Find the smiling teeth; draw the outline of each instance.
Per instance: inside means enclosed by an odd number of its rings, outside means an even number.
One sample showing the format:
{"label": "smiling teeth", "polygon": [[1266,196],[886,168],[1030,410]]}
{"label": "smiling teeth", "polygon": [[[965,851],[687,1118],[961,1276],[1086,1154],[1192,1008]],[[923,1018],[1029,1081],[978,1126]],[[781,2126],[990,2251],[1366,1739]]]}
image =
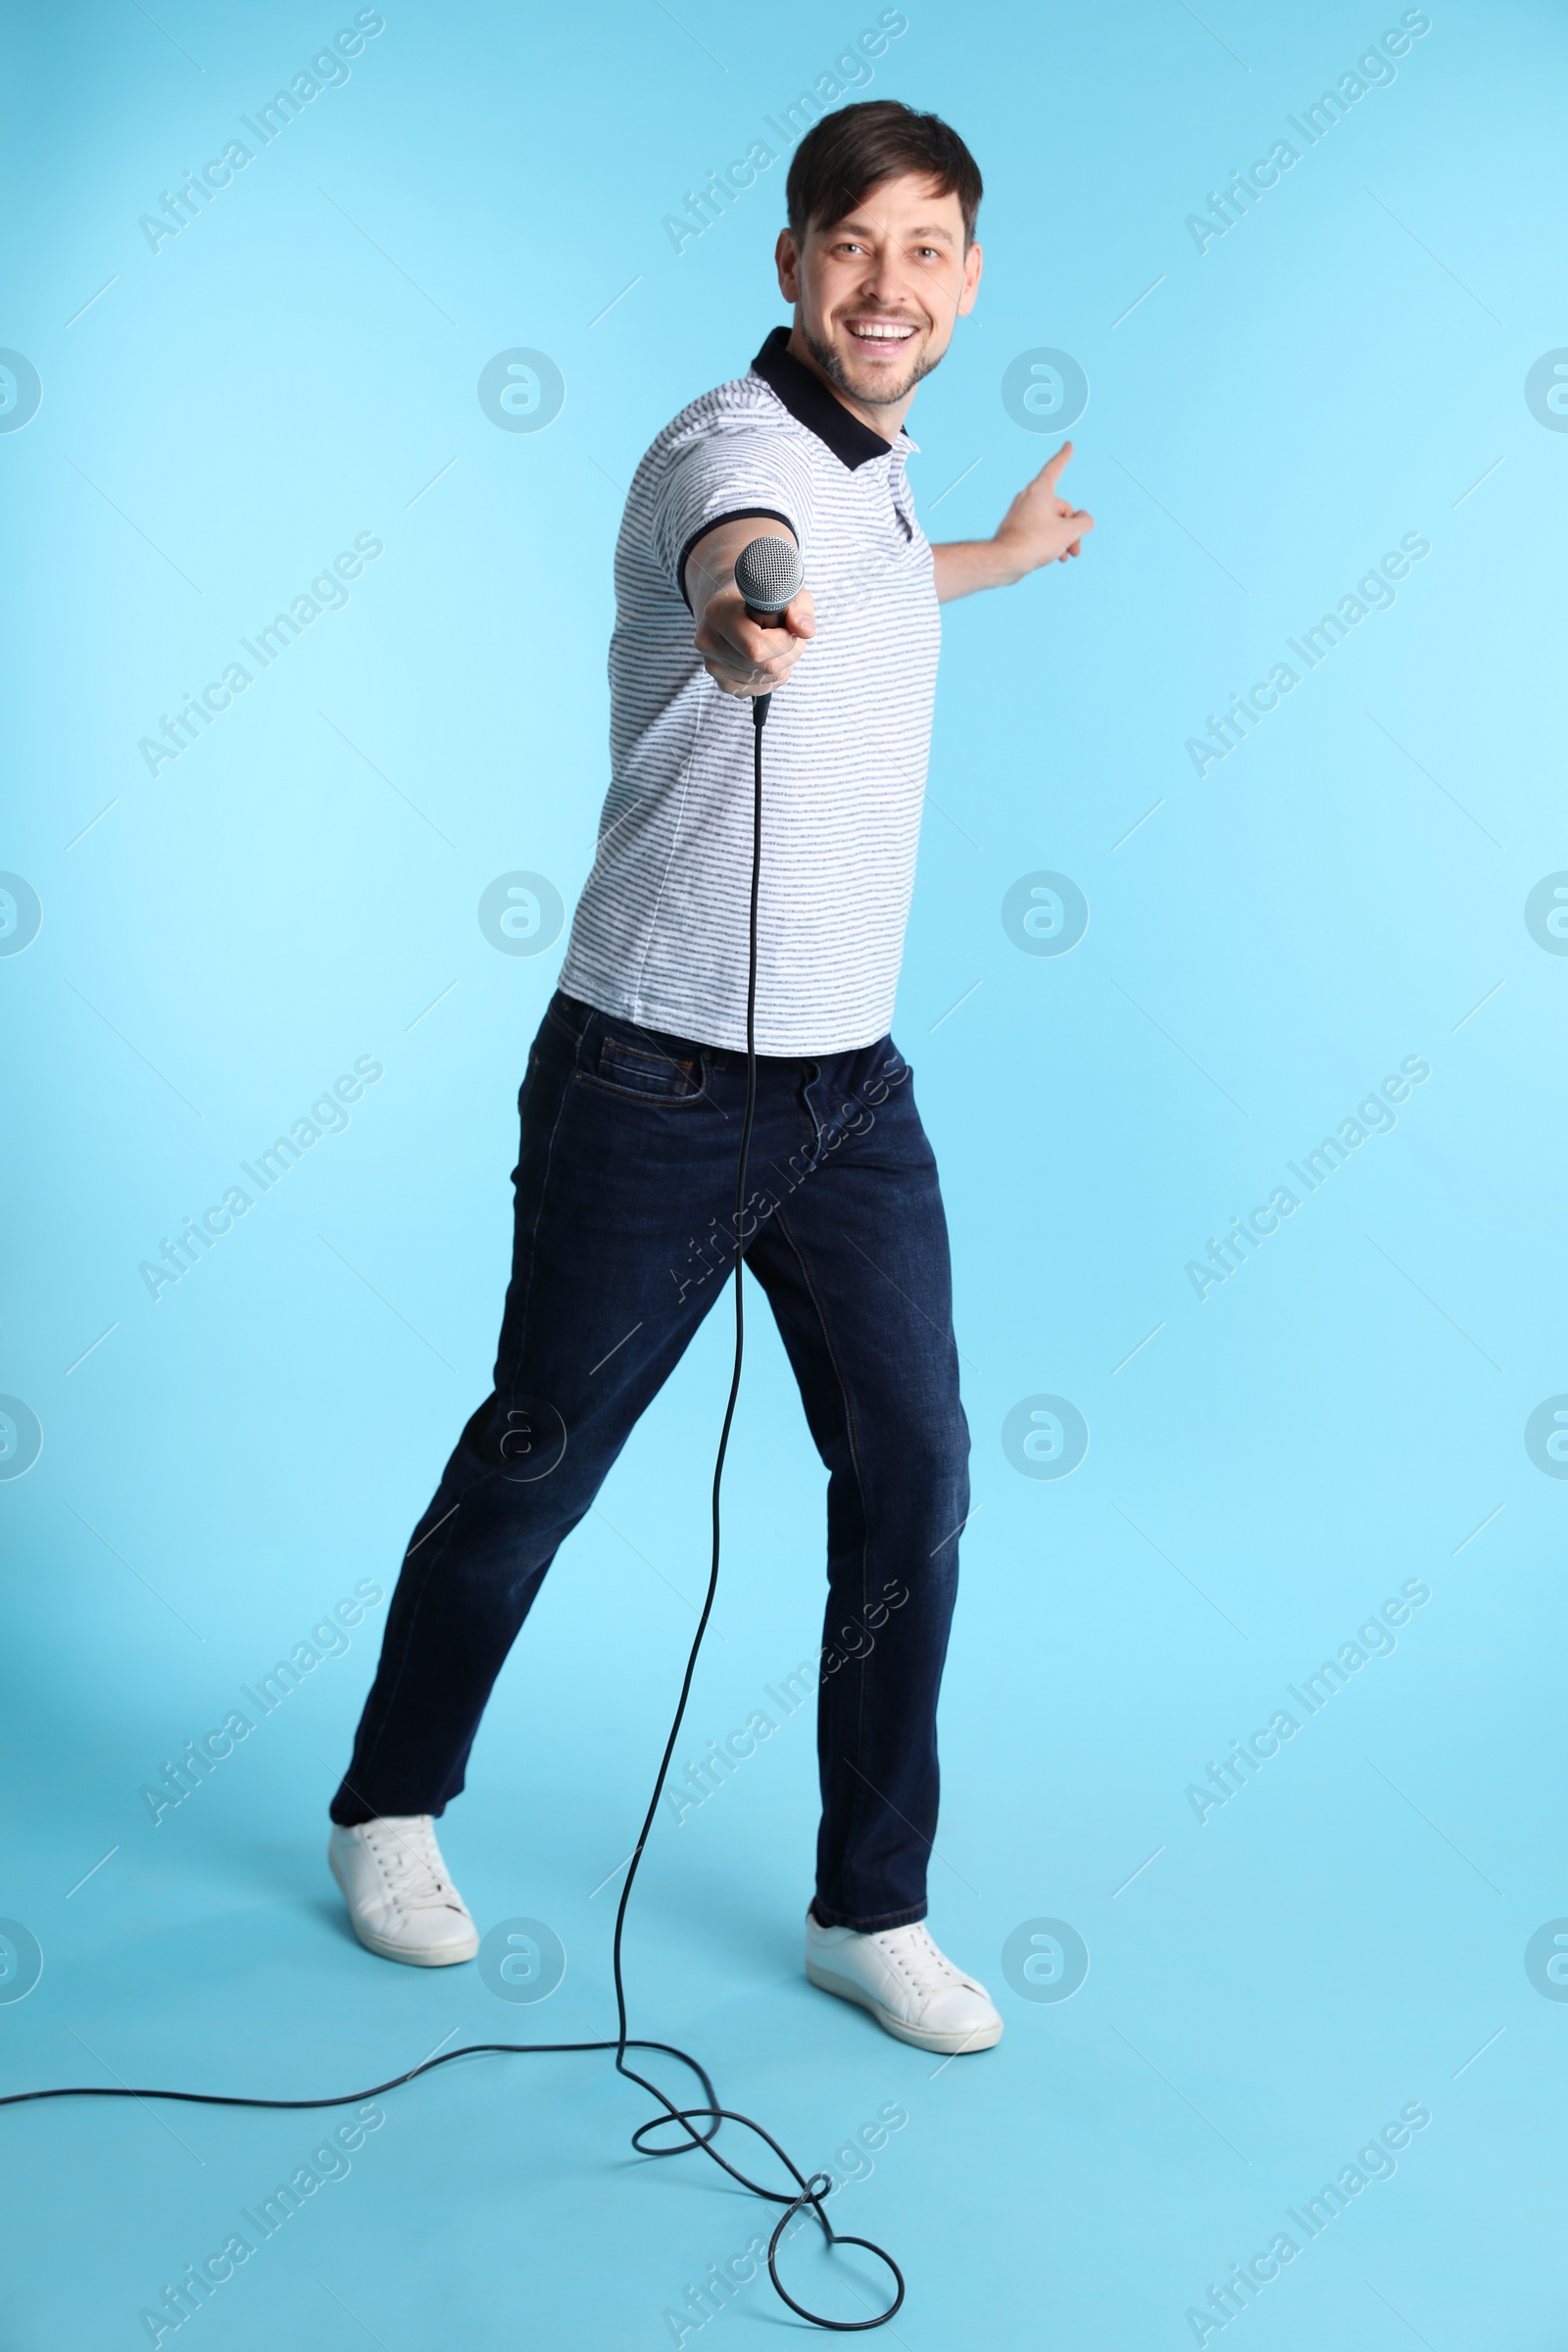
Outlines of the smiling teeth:
{"label": "smiling teeth", "polygon": [[907,339],[915,330],[908,324],[882,326],[858,324],[851,327],[851,332],[862,339],[872,339],[886,341],[900,341]]}

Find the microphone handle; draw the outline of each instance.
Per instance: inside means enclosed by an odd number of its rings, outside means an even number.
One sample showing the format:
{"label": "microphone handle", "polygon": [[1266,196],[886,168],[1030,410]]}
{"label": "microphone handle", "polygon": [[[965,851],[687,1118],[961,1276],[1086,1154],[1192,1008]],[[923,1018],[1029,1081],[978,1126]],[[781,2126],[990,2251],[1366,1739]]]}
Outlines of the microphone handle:
{"label": "microphone handle", "polygon": [[[782,625],[783,610],[763,611],[748,603],[744,607],[747,617],[760,627],[766,629],[776,629]],[[770,693],[752,698],[754,727],[760,731],[766,721],[771,700]]]}

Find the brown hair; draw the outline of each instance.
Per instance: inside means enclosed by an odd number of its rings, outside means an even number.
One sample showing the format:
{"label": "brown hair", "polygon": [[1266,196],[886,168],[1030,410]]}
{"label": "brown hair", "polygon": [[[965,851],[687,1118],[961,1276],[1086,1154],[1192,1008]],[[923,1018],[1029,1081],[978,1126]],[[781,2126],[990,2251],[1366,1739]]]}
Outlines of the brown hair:
{"label": "brown hair", "polygon": [[972,244],[984,185],[976,163],[960,137],[935,114],[917,112],[895,100],[881,100],[853,105],[826,116],[804,138],[791,161],[786,189],[788,224],[799,237],[813,223],[833,224],[855,210],[873,187],[894,176],[914,173],[934,179],[939,193],[957,197],[963,219],[965,246]]}

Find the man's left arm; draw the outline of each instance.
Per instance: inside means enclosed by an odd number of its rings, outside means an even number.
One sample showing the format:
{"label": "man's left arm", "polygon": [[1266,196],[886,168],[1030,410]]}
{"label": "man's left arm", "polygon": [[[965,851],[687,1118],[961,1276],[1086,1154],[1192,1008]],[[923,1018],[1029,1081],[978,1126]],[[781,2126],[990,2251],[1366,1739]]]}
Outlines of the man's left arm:
{"label": "man's left arm", "polygon": [[1083,536],[1094,527],[1094,517],[1057,494],[1055,484],[1072,453],[1071,441],[1065,443],[1015,498],[992,540],[946,543],[933,547],[935,586],[939,602],[946,603],[981,589],[1012,584],[1044,564],[1079,555]]}

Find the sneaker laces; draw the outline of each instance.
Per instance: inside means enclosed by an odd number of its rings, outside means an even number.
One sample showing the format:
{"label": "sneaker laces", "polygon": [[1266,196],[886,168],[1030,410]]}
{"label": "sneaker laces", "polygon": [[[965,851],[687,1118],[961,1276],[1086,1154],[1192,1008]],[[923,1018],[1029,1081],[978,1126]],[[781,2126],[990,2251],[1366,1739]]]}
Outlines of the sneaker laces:
{"label": "sneaker laces", "polygon": [[456,1892],[444,1876],[432,1830],[427,1826],[411,1832],[390,1830],[383,1820],[369,1828],[368,1842],[394,1899],[412,1908],[442,1906],[457,1908]]}
{"label": "sneaker laces", "polygon": [[967,1983],[961,1973],[935,1944],[923,1923],[915,1923],[906,1930],[885,1932],[877,1939],[885,1954],[906,1977],[918,1996],[930,1995],[956,1984]]}

